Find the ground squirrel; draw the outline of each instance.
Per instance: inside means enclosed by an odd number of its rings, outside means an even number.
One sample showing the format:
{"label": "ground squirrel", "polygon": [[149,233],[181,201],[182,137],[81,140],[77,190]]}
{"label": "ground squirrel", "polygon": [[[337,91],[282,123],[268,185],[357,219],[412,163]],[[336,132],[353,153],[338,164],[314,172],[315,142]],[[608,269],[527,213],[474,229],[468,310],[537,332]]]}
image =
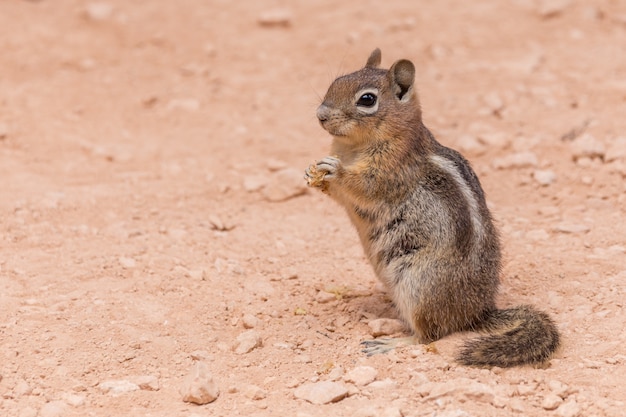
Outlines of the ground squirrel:
{"label": "ground squirrel", "polygon": [[[414,85],[415,67],[409,60],[398,60],[388,70],[379,68],[382,53],[377,49],[372,52],[363,69],[335,79],[317,110],[317,116],[323,128],[333,136],[331,155],[310,166],[304,174],[308,184],[323,191],[344,207],[357,230],[365,252],[378,277],[387,287],[401,317],[410,327],[417,342],[429,343],[456,331],[481,331],[487,334],[466,343],[457,358],[464,365],[509,367],[514,365],[544,363],[559,346],[560,338],[555,324],[547,314],[527,305],[506,309],[498,309],[495,302],[501,269],[500,242],[479,181],[467,160],[457,152],[440,144],[422,122],[420,103]],[[364,341],[368,354],[392,349],[398,339]]]}

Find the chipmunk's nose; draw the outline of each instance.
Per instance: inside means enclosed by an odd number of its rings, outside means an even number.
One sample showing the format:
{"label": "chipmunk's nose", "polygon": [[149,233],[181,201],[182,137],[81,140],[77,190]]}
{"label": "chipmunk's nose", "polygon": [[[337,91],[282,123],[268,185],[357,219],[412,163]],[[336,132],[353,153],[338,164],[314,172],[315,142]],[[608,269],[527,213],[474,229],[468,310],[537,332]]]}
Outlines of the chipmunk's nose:
{"label": "chipmunk's nose", "polygon": [[318,108],[316,113],[318,120],[322,123],[326,122],[330,117],[330,108],[324,104],[321,104]]}

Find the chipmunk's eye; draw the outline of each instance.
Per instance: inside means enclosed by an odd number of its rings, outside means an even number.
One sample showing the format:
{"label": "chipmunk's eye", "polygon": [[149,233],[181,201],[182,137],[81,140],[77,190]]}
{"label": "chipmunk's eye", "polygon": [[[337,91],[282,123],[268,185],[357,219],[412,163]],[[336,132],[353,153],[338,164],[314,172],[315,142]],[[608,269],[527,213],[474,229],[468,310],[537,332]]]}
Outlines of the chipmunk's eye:
{"label": "chipmunk's eye", "polygon": [[357,106],[370,107],[371,107],[375,105],[377,101],[377,97],[375,94],[367,92],[360,96],[356,104]]}

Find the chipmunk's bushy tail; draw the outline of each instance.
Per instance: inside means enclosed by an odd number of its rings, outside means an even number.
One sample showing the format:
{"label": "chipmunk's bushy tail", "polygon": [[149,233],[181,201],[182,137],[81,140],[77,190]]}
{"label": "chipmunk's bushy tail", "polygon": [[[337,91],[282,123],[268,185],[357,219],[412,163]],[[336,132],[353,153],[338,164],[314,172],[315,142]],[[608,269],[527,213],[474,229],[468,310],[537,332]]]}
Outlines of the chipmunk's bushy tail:
{"label": "chipmunk's bushy tail", "polygon": [[546,362],[560,345],[560,338],[559,333],[552,319],[545,313],[537,310],[531,306],[524,305],[512,308],[488,312],[483,321],[479,325],[479,330],[488,333],[487,335],[471,340],[464,345],[457,359],[461,363],[468,366],[489,367],[489,366],[508,367],[526,364],[540,364]]}

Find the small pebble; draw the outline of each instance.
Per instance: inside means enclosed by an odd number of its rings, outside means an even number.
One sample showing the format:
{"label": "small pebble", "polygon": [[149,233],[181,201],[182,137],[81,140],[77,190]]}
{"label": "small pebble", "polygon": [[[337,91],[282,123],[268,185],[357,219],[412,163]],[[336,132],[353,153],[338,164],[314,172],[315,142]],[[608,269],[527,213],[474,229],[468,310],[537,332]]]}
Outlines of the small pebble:
{"label": "small pebble", "polygon": [[141,390],[152,391],[158,391],[160,387],[159,386],[159,382],[157,377],[152,375],[142,375],[144,376],[139,376],[134,379],[134,383],[138,385]]}
{"label": "small pebble", "polygon": [[405,326],[403,322],[399,320],[394,319],[381,318],[368,321],[368,325],[370,328],[370,334],[374,337],[391,335],[397,333],[403,332],[405,330]]}
{"label": "small pebble", "polygon": [[133,258],[127,257],[120,257],[119,260],[120,265],[125,269],[131,269],[136,267],[136,262]]}
{"label": "small pebble", "polygon": [[63,399],[70,405],[74,407],[79,407],[84,405],[85,403],[85,396],[76,394],[70,394],[63,395]]}
{"label": "small pebble", "polygon": [[255,192],[260,190],[268,184],[268,180],[266,175],[255,175],[253,176],[246,176],[243,181],[243,187],[245,191],[250,192]]}
{"label": "small pebble", "polygon": [[329,380],[333,381],[337,381],[343,377],[344,373],[344,369],[340,366],[336,366],[329,372],[328,376]]}
{"label": "small pebble", "polygon": [[493,164],[494,168],[499,169],[517,169],[530,167],[534,167],[538,165],[538,159],[536,155],[532,152],[526,151],[528,152],[521,152],[510,154],[500,158],[495,158]]}
{"label": "small pebble", "polygon": [[139,386],[127,380],[107,380],[98,384],[98,388],[102,391],[115,395],[119,395],[130,392],[134,391],[139,390]]}
{"label": "small pebble", "polygon": [[183,382],[179,390],[183,401],[201,405],[210,403],[216,400],[219,395],[219,389],[212,375],[210,374],[208,366],[205,362],[196,362],[192,367],[189,373]]}
{"label": "small pebble", "polygon": [[377,381],[374,381],[367,385],[369,387],[368,388],[392,391],[396,388],[397,384],[397,382],[389,378],[385,378],[385,379]]}
{"label": "small pebble", "polygon": [[569,400],[558,407],[556,411],[557,415],[561,417],[574,417],[579,416],[581,411],[580,407],[575,400]]}
{"label": "small pebble", "polygon": [[249,384],[244,387],[244,388],[242,392],[248,398],[256,401],[264,399],[267,397],[267,392],[261,388],[255,385]]}
{"label": "small pebble", "polygon": [[561,397],[562,398],[564,398],[568,390],[568,386],[560,381],[558,380],[551,380],[547,382],[547,386],[550,391],[555,394]]}
{"label": "small pebble", "polygon": [[519,397],[515,397],[510,399],[508,406],[514,411],[520,413],[522,413],[522,415],[527,415],[526,412],[526,408],[525,401],[524,401]]}
{"label": "small pebble", "polygon": [[319,405],[331,403],[339,401],[348,395],[348,389],[344,384],[328,381],[321,381],[323,382],[307,383],[302,385],[294,390],[294,395],[296,398],[305,400],[311,403]]}
{"label": "small pebble", "polygon": [[244,314],[242,318],[242,323],[245,329],[251,329],[257,327],[259,323],[259,319],[255,316],[251,314]]}
{"label": "small pebble", "polygon": [[276,159],[271,159],[267,161],[266,165],[269,170],[273,172],[285,169],[288,167],[287,163],[284,161]]}
{"label": "small pebble", "polygon": [[262,346],[262,340],[261,336],[257,331],[253,330],[249,330],[242,333],[238,336],[234,345],[233,349],[236,354],[246,354],[257,348]]}
{"label": "small pebble", "polygon": [[373,382],[376,378],[379,372],[374,368],[370,366],[360,366],[350,370],[344,377],[345,382],[351,382],[358,386],[365,386]]}
{"label": "small pebble", "polygon": [[539,185],[544,186],[548,186],[554,183],[556,179],[556,175],[553,171],[549,170],[537,170],[533,172],[533,178]]}
{"label": "small pebble", "polygon": [[269,10],[262,12],[259,16],[257,20],[258,24],[263,27],[279,27],[286,28],[291,26],[293,18],[292,12],[287,9],[279,8],[277,9]]}
{"label": "small pebble", "polygon": [[13,389],[13,391],[14,395],[19,397],[24,396],[31,395],[33,390],[30,386],[26,380],[20,379],[17,383]]}
{"label": "small pebble", "polygon": [[263,188],[262,193],[266,200],[273,202],[282,202],[301,195],[307,192],[307,187],[306,183],[303,179],[302,171],[291,168],[287,168],[272,173],[269,179],[267,186]]}
{"label": "small pebble", "polygon": [[573,159],[576,161],[583,158],[604,158],[606,150],[604,143],[587,133],[585,133],[577,138],[571,143],[572,155]]}
{"label": "small pebble", "polygon": [[337,300],[337,295],[335,294],[324,291],[319,291],[316,296],[315,299],[318,303],[323,304]]}
{"label": "small pebble", "polygon": [[554,410],[560,406],[563,402],[563,399],[559,396],[553,393],[548,393],[544,398],[540,406],[546,410]]}

